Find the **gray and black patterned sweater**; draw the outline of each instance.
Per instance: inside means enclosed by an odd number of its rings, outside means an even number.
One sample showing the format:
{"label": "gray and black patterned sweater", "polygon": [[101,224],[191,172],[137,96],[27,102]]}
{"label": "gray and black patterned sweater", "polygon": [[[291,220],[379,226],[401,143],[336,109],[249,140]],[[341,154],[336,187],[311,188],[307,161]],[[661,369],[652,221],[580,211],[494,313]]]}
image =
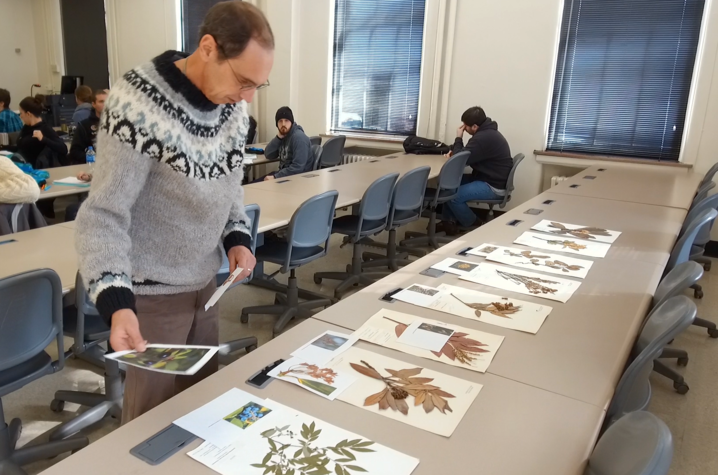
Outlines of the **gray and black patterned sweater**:
{"label": "gray and black patterned sweater", "polygon": [[89,198],[83,204],[76,220],[76,243],[80,272],[91,297],[102,315],[109,319],[115,311],[127,308],[134,309],[134,295],[164,295],[199,290],[214,279],[222,261],[222,244],[225,250],[237,245],[249,246],[251,242],[249,220],[244,210],[241,165],[246,134],[249,124],[246,103],[215,105],[173,64],[186,54],[168,51],[147,64],[130,71],[111,90],[100,122],[97,163]]}

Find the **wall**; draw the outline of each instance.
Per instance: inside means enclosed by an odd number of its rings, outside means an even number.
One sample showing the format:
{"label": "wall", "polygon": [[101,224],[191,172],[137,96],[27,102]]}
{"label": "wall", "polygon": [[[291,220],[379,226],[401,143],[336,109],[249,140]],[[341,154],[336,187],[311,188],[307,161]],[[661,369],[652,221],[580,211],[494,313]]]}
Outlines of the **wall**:
{"label": "wall", "polygon": [[[11,108],[17,110],[20,100],[29,95],[32,84],[39,81],[36,52],[32,3],[25,0],[0,0],[0,54],[0,87],[9,90],[11,95]],[[20,53],[15,52],[15,48],[20,48]]]}
{"label": "wall", "polygon": [[39,83],[42,85],[41,92],[49,94],[60,90],[61,77],[65,72],[64,50],[62,33],[61,12],[59,0],[31,0],[32,7],[36,48],[36,59]]}

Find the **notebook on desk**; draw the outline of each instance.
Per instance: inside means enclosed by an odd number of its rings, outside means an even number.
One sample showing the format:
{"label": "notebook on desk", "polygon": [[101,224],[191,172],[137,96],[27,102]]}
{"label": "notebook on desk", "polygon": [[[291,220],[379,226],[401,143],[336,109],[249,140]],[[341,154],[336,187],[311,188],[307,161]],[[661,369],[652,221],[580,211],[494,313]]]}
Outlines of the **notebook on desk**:
{"label": "notebook on desk", "polygon": [[80,180],[75,177],[67,177],[62,179],[54,180],[52,184],[68,186],[85,187],[90,187],[90,183]]}

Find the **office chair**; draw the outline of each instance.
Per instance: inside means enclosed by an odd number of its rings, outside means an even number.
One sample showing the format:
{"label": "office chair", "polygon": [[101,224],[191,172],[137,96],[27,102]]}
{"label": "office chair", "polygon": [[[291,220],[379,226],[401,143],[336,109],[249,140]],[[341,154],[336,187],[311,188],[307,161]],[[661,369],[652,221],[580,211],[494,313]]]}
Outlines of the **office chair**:
{"label": "office chair", "polygon": [[396,236],[398,228],[420,219],[423,208],[425,192],[431,168],[427,166],[411,170],[399,179],[394,188],[387,224],[385,228],[389,233],[387,244],[371,241],[367,236],[368,246],[387,249],[387,254],[383,255],[369,252],[364,252],[362,256],[363,260],[362,269],[367,269],[377,267],[387,267],[392,271],[396,271],[400,266],[409,265],[408,254],[405,247],[397,246]]}
{"label": "office chair", "polygon": [[[275,300],[280,304],[249,307],[242,309],[241,321],[246,324],[250,314],[271,314],[281,316],[275,323],[273,331],[275,335],[282,331],[289,321],[297,316],[308,317],[313,314],[309,310],[331,305],[332,301],[327,297],[314,293],[315,299],[299,303],[299,292],[295,270],[301,266],[325,256],[327,252],[338,192],[333,190],[313,197],[305,201],[294,213],[289,223],[286,241],[270,241],[259,247],[256,252],[257,261],[272,262],[282,267],[273,274],[290,272],[286,293],[276,293]],[[313,294],[305,290],[302,294]]]}
{"label": "office chair", "polygon": [[702,186],[709,182],[713,181],[713,179],[716,173],[718,173],[718,163],[715,163],[704,176],[704,177],[700,183],[698,188],[700,189]]}
{"label": "office chair", "polygon": [[343,159],[346,136],[339,135],[341,136],[334,137],[328,140],[322,147],[321,161],[320,162],[319,168],[327,168],[341,165]]}
{"label": "office chair", "polygon": [[689,211],[697,204],[699,203],[708,196],[708,192],[716,186],[715,182],[710,181],[701,186],[698,190],[690,206]]}
{"label": "office chair", "polygon": [[672,435],[666,424],[656,416],[646,411],[636,411],[625,415],[606,430],[599,440],[589,459],[584,475],[666,475],[670,469],[673,453]]}
{"label": "office chair", "polygon": [[310,136],[309,139],[312,146],[316,145],[320,145],[321,146],[322,139],[321,136]]}
{"label": "office chair", "polygon": [[[0,473],[18,475],[25,473],[20,466],[45,459],[52,458],[65,452],[79,450],[89,444],[87,437],[71,438],[17,449],[16,445],[22,430],[22,422],[16,418],[6,424],[1,398],[40,378],[53,374],[63,369],[65,361],[62,314],[62,287],[59,276],[50,269],[39,269],[8,277],[0,280],[0,323],[2,327],[0,334]],[[54,339],[59,357],[54,362],[45,350]]]}
{"label": "office chair", "polygon": [[[711,232],[715,221],[711,221],[700,228],[691,246],[690,255],[690,260],[696,261],[703,265],[705,270],[709,271],[711,267],[711,260],[704,256],[706,245],[711,241]],[[701,200],[693,205],[690,209],[684,221],[681,233],[684,233],[688,225],[705,210],[714,209],[718,210],[718,194],[714,194]],[[703,294],[701,286],[696,286],[695,298],[702,298]],[[707,184],[715,186],[714,181]]]}
{"label": "office chair", "polygon": [[491,200],[473,200],[472,203],[480,204],[482,203],[487,205],[489,209],[487,217],[489,222],[494,216],[493,207],[497,204],[499,208],[503,209],[510,200],[514,187],[514,179],[515,173],[520,163],[526,156],[522,153],[518,153],[513,159],[513,164],[508,177],[506,186],[505,195],[499,199]]}
{"label": "office chair", "polygon": [[335,298],[340,298],[351,287],[357,285],[369,285],[382,276],[362,273],[362,239],[366,237],[380,233],[386,227],[388,218],[392,193],[399,174],[394,173],[378,178],[368,187],[361,200],[357,214],[347,215],[335,219],[332,226],[332,233],[342,234],[349,237],[349,241],[354,244],[352,262],[346,272],[319,272],[314,274],[314,282],[320,285],[323,279],[342,280],[334,292]]}
{"label": "office chair", "polygon": [[312,170],[318,170],[320,167],[322,152],[323,149],[321,145],[312,145],[311,148],[312,152],[313,162]]}
{"label": "office chair", "polygon": [[425,214],[428,210],[429,220],[426,234],[422,233],[407,231],[404,239],[399,244],[404,247],[417,247],[430,246],[435,249],[439,248],[441,244],[451,242],[452,238],[445,237],[443,232],[436,233],[437,206],[452,200],[456,197],[470,153],[469,151],[464,151],[450,157],[443,165],[439,175],[437,188],[427,188],[424,197]]}

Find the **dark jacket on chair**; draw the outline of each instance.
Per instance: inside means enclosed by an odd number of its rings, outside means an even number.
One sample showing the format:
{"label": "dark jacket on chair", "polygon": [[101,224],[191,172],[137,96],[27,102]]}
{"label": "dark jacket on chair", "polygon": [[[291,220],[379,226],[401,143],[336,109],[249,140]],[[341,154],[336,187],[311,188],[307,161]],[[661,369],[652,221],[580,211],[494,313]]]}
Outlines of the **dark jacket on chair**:
{"label": "dark jacket on chair", "polygon": [[[8,149],[17,153],[21,156],[36,169],[51,168],[57,166],[66,165],[67,147],[51,126],[43,121],[42,121],[33,126],[26,125],[22,128],[18,138],[16,147],[8,147]],[[40,131],[43,135],[42,142],[33,136],[34,131]]]}
{"label": "dark jacket on chair", "polygon": [[96,149],[97,132],[99,127],[100,120],[93,109],[89,118],[80,122],[74,133],[73,139],[68,157],[68,161],[70,165],[86,164],[86,150],[92,145]]}
{"label": "dark jacket on chair", "polygon": [[466,164],[473,169],[472,176],[475,181],[482,181],[499,190],[506,189],[508,177],[513,165],[513,161],[508,143],[504,137],[498,130],[498,124],[488,117],[480,126],[478,130],[469,140],[465,147],[462,138],[457,137],[452,148],[453,154],[466,150],[471,153]]}
{"label": "dark jacket on chair", "polygon": [[265,148],[265,158],[270,159],[279,158],[279,171],[274,174],[275,178],[283,177],[298,174],[312,170],[313,164],[313,154],[311,150],[311,144],[303,129],[300,125],[294,123],[286,136],[281,139],[275,136]]}
{"label": "dark jacket on chair", "polygon": [[47,226],[47,223],[35,204],[31,203],[23,204],[0,204],[0,236]]}

